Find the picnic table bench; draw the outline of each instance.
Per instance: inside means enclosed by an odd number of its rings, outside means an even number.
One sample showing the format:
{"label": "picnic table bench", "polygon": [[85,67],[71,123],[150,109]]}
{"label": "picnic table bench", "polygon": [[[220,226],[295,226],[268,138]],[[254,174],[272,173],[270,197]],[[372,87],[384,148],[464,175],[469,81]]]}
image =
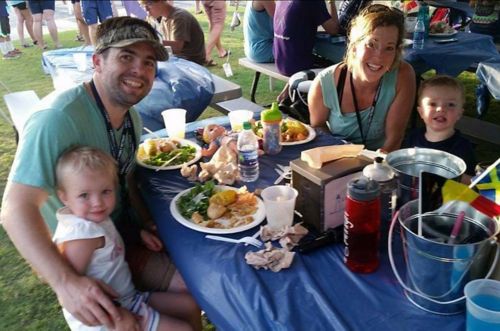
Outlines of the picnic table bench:
{"label": "picnic table bench", "polygon": [[257,87],[260,77],[261,73],[273,78],[283,81],[288,82],[289,76],[284,75],[279,72],[277,68],[275,63],[257,63],[252,61],[247,58],[240,58],[238,62],[242,66],[255,71],[254,79],[252,83],[250,95],[251,95],[250,100],[254,103],[256,102],[255,95]]}
{"label": "picnic table bench", "polygon": [[212,78],[214,83],[215,88],[214,95],[210,103],[211,107],[225,114],[229,113],[231,111],[241,109],[249,110],[253,112],[260,112],[264,108],[243,97],[241,87],[237,84],[216,75],[212,74]]}

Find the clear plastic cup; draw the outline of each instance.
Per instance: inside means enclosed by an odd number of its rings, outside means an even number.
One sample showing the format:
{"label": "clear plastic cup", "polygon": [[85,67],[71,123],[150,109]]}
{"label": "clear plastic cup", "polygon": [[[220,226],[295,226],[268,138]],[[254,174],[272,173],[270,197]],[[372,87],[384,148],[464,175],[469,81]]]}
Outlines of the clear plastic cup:
{"label": "clear plastic cup", "polygon": [[292,226],[293,222],[296,199],[298,195],[298,191],[290,186],[278,185],[265,188],[261,193],[265,205],[267,222],[270,227],[274,229],[280,229],[287,225]]}
{"label": "clear plastic cup", "polygon": [[179,108],[175,108],[173,109],[169,109],[162,111],[161,115],[163,117],[168,137],[175,137],[184,139],[185,135],[186,114],[187,110]]}
{"label": "clear plastic cup", "polygon": [[253,112],[248,110],[236,110],[229,112],[228,116],[230,121],[231,129],[234,132],[238,132],[242,130],[243,123],[253,118]]}
{"label": "clear plastic cup", "polygon": [[500,330],[500,281],[491,279],[477,279],[467,283],[464,289],[464,293],[466,298],[466,307],[467,311],[466,318],[466,331],[493,330]]}

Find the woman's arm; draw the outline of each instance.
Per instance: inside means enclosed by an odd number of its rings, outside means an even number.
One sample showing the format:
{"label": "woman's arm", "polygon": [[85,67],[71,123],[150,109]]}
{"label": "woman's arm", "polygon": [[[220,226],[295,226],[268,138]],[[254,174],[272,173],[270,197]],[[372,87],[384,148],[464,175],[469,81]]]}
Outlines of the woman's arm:
{"label": "woman's arm", "polygon": [[275,1],[269,1],[265,0],[267,1],[257,1],[262,4],[263,7],[271,18],[274,17],[275,9]]}
{"label": "woman's arm", "polygon": [[404,136],[409,118],[414,106],[416,91],[416,82],[415,73],[411,65],[406,62],[402,61],[399,70],[396,85],[396,95],[389,109],[385,124],[385,131],[386,139],[382,150],[386,153],[399,149]]}
{"label": "woman's arm", "polygon": [[315,127],[322,126],[326,123],[330,110],[324,105],[323,98],[322,90],[319,77],[316,77],[313,81],[310,88],[308,95],[308,102],[310,118],[310,122],[311,126]]}

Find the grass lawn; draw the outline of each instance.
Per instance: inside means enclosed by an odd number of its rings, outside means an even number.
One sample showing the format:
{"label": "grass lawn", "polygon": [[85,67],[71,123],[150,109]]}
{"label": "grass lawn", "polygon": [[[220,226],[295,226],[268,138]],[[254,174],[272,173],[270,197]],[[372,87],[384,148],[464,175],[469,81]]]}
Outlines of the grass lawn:
{"label": "grass lawn", "polygon": [[[63,330],[67,329],[56,298],[52,291],[37,278],[17,252],[6,235],[4,230],[0,226],[0,330]],[[51,77],[44,74],[41,67],[41,52],[36,48],[23,49],[23,54],[21,58],[16,60],[0,60],[0,81],[7,86],[11,92],[34,89],[39,97],[43,97],[53,90]],[[243,35],[241,26],[230,32],[229,28],[233,7],[228,7],[228,12],[226,28],[223,35],[223,45],[233,52],[229,59],[235,75],[229,79],[242,86],[244,96],[249,98],[250,87],[253,77],[253,72],[239,66],[237,62],[238,58],[243,57]],[[0,120],[0,135],[2,142],[0,146],[0,200],[3,195],[4,188],[16,149],[14,134],[13,130],[4,120]],[[463,73],[460,78],[466,86],[467,94],[466,113],[472,117],[475,113],[475,102],[474,91],[477,81],[473,73]],[[275,82],[274,91],[269,91],[269,86],[264,76],[257,92],[257,100],[264,104],[270,103],[276,96],[283,86],[283,82]],[[498,158],[499,152],[490,146],[480,145],[478,149],[478,160],[489,160]],[[496,123],[500,123],[500,103],[493,100],[486,120]],[[81,45],[74,41],[75,31],[60,33],[60,38],[65,47],[75,47]],[[214,58],[220,65],[210,69],[213,73],[223,77],[222,62],[215,54]],[[221,114],[212,109],[207,109],[202,116],[207,117]],[[197,16],[207,34],[207,23],[205,15]],[[0,101],[0,109],[7,111],[2,97]],[[209,324],[204,330],[214,329]],[[3,96],[7,91],[0,87]],[[241,14],[244,8],[240,8]],[[44,38],[49,39],[48,34]]]}

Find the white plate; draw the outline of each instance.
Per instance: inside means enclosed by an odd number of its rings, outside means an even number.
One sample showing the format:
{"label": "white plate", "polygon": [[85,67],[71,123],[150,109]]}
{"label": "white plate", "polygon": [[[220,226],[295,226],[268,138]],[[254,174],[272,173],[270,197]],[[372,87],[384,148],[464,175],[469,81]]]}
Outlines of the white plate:
{"label": "white plate", "polygon": [[[182,216],[177,207],[177,202],[180,197],[189,192],[193,188],[189,188],[179,193],[175,196],[171,202],[170,206],[170,210],[172,215],[178,222],[187,227],[196,231],[207,233],[216,234],[229,234],[241,232],[252,228],[256,226],[262,222],[265,218],[265,207],[263,201],[257,197],[257,211],[253,215],[254,221],[248,224],[233,228],[225,229],[213,228],[209,228],[201,226]],[[237,190],[237,188],[221,185],[215,185],[216,189],[223,190],[231,189],[232,190]]]}
{"label": "white plate", "polygon": [[448,37],[456,35],[458,33],[455,29],[454,31],[445,33],[429,33],[429,36],[434,37]]}
{"label": "white plate", "polygon": [[[180,142],[181,146],[185,146],[188,145],[193,146],[196,150],[195,157],[191,160],[188,162],[183,164],[189,165],[190,165],[198,161],[201,157],[202,156],[201,151],[201,147],[197,144],[191,141],[184,139],[180,139],[176,138],[175,140]],[[136,160],[139,165],[146,168],[157,170],[170,170],[179,169],[184,165],[182,164],[162,167],[158,166],[149,165],[147,164],[136,156]],[[163,138],[161,139],[169,140],[169,138]]]}
{"label": "white plate", "polygon": [[307,143],[311,141],[316,137],[316,133],[315,129],[310,126],[306,124],[301,122],[307,129],[309,133],[307,138],[303,140],[296,141],[290,142],[281,142],[281,145],[284,146],[298,145]]}

